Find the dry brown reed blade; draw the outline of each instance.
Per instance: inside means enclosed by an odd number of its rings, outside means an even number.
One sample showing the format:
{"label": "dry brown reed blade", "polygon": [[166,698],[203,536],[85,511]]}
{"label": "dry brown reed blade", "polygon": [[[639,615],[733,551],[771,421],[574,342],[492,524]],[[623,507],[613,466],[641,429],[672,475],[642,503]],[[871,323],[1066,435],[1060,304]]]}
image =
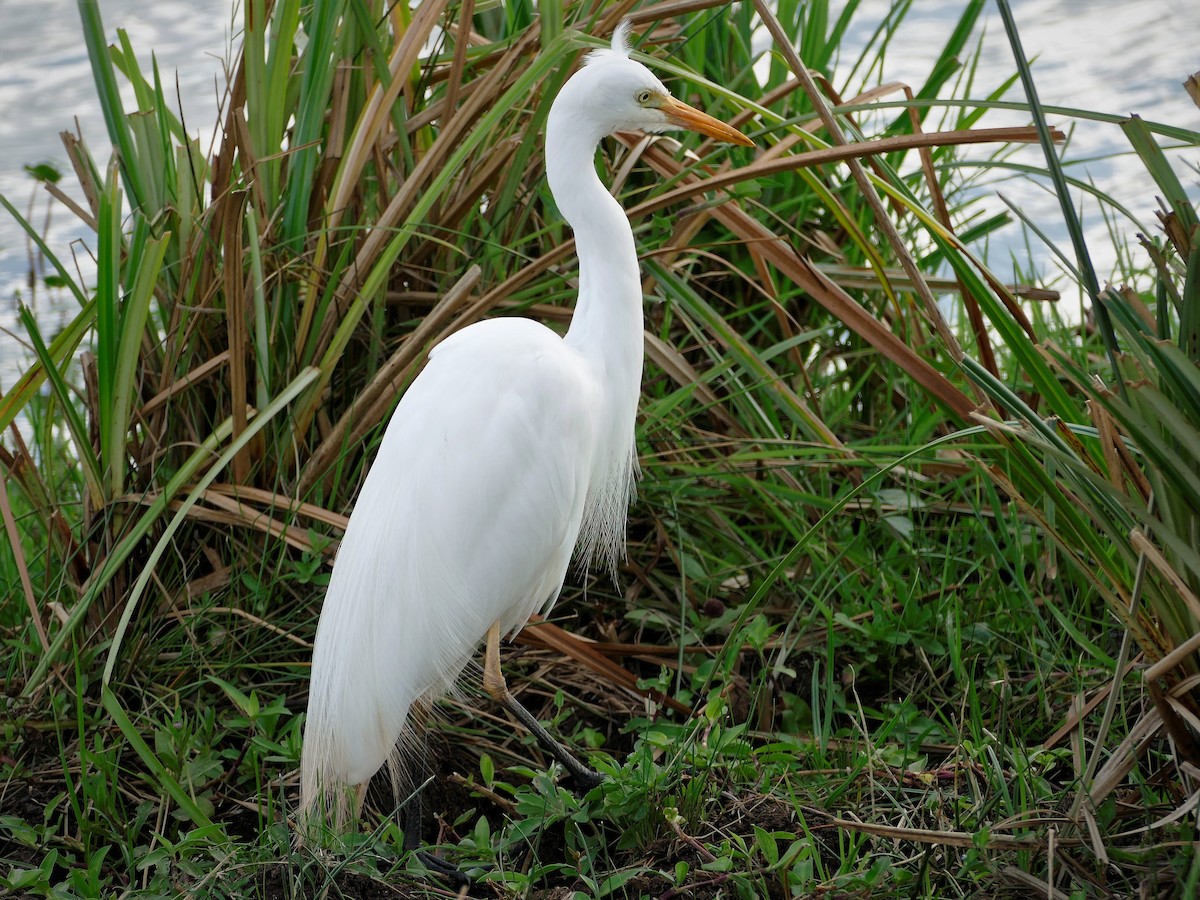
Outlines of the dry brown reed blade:
{"label": "dry brown reed blade", "polygon": [[225,349],[206,359],[190,371],[160,391],[144,403],[138,412],[139,416],[146,419],[174,396],[184,390],[193,386],[203,379],[213,374],[228,363],[229,351]]}
{"label": "dry brown reed blade", "polygon": [[[1000,377],[995,355],[978,300],[968,288],[962,278],[956,275],[956,281],[959,293],[963,299],[981,363],[993,376]],[[949,232],[954,232],[948,207],[934,169],[932,151],[927,147],[922,147],[918,150],[927,189],[933,202],[934,212],[941,225]],[[921,119],[915,107],[910,105],[908,109],[910,123],[915,134],[922,133]],[[911,88],[905,84],[904,91],[907,101],[911,104],[914,98]],[[1007,417],[1003,409],[997,406],[997,412],[1002,419]]]}
{"label": "dry brown reed blade", "polygon": [[[887,239],[902,267],[908,274],[915,290],[925,307],[925,315],[932,324],[942,344],[955,362],[961,362],[963,354],[956,337],[946,322],[931,291],[917,268],[915,261],[884,208],[880,198],[857,156],[846,159],[861,194],[873,212],[877,226]],[[824,98],[817,89],[811,74],[801,59],[774,12],[764,0],[754,0],[755,7],[774,39],[775,43],[801,84],[834,144],[841,146],[849,144]],[[972,383],[971,388],[979,402],[988,402],[980,389]]]}
{"label": "dry brown reed blade", "polygon": [[723,6],[727,4],[727,0],[665,0],[634,10],[630,8],[635,5],[635,0],[625,0],[607,10],[597,29],[597,33],[609,34],[623,18],[627,18],[635,25],[651,22],[658,23],[678,16]]}
{"label": "dry brown reed blade", "polygon": [[480,279],[481,270],[473,264],[412,331],[405,336],[397,349],[354,400],[347,410],[311,455],[299,473],[297,492],[303,496],[339,457],[345,447],[357,445],[368,432],[380,424],[403,385],[415,375],[415,368],[423,359],[429,348],[472,321],[468,316],[470,294]]}
{"label": "dry brown reed blade", "polygon": [[[727,200],[712,208],[712,215],[741,240],[754,243],[763,257],[886,357],[910,373],[915,380],[954,413],[965,418],[976,405],[931,365],[900,340],[871,314],[808,261],[800,256],[788,241],[771,231],[735,204]],[[684,174],[683,166],[664,154],[652,150],[646,154],[647,161],[662,174],[683,181],[680,187],[631,210],[631,215],[651,212],[673,201],[749,177],[756,177],[764,173],[757,169],[754,176],[746,174],[753,166],[707,180]]]}
{"label": "dry brown reed blade", "polygon": [[691,715],[692,710],[684,704],[658,690],[644,690],[637,685],[637,676],[615,663],[607,656],[593,648],[590,641],[570,633],[534,614],[524,629],[517,635],[517,641],[523,644],[556,650],[597,674],[607,678],[612,684],[643,697],[647,697],[686,716]]}
{"label": "dry brown reed blade", "polygon": [[[1149,695],[1160,715],[1163,724],[1172,741],[1176,755],[1194,766],[1200,765],[1200,721],[1187,701],[1191,688],[1196,687],[1194,679],[1184,685],[1177,684],[1170,690],[1164,690],[1157,680],[1147,679],[1145,683]],[[1170,678],[1174,683],[1177,678]]]}
{"label": "dry brown reed blade", "polygon": [[726,409],[724,402],[677,349],[648,330],[644,333],[646,356],[679,386],[692,386],[697,400],[709,414],[718,420],[730,435],[748,438],[748,433],[733,414]]}
{"label": "dry brown reed blade", "polygon": [[3,479],[0,483],[0,517],[3,521],[5,532],[9,539],[22,590],[31,619],[35,626],[39,641],[44,651],[49,650],[49,641],[46,629],[40,613],[30,577],[23,546],[12,509],[8,494],[9,472],[6,466]]}
{"label": "dry brown reed blade", "polygon": [[[352,194],[360,189],[360,177],[371,158],[373,148],[386,138],[390,125],[390,112],[403,88],[408,84],[407,74],[411,71],[446,5],[447,0],[433,0],[419,5],[413,19],[392,51],[388,64],[390,83],[386,86],[376,83],[366,106],[362,112],[350,138],[338,176],[332,188],[327,206],[328,211],[318,242],[312,266],[315,272],[323,270],[329,235],[336,233],[344,213],[350,207]],[[303,319],[298,327],[300,335],[305,336],[312,322]],[[394,223],[381,221],[377,227],[385,234]],[[319,284],[312,284],[313,291],[319,290]]]}
{"label": "dry brown reed blade", "polygon": [[[761,160],[702,179],[694,179],[629,209],[630,217],[643,216],[697,195],[731,186],[754,179],[818,165],[840,163],[856,158],[900,152],[919,148],[987,144],[1032,143],[1038,139],[1034,128],[1026,126],[995,127],[892,136]],[[1061,131],[1053,130],[1054,140],[1065,140],[1065,135]]]}
{"label": "dry brown reed blade", "polygon": [[1090,398],[1086,403],[1086,407],[1098,433],[1101,450],[1105,458],[1108,478],[1115,488],[1123,493],[1128,493],[1128,485],[1132,487],[1144,502],[1149,499],[1151,486],[1140,466],[1136,464],[1123,437],[1118,426],[1104,406]]}
{"label": "dry brown reed blade", "polygon": [[[985,840],[980,843],[979,835],[967,832],[912,828],[876,824],[835,817],[823,810],[809,807],[802,807],[804,814],[812,818],[814,830],[828,827],[896,840],[928,845],[996,850],[1045,850],[1048,846],[1048,837],[1019,837],[990,831]],[[1078,846],[1085,842],[1077,838],[1058,838],[1058,844],[1068,846]],[[1021,827],[1026,823],[1016,823],[1015,827]]]}
{"label": "dry brown reed blade", "polygon": [[[531,29],[524,33],[480,80],[480,85],[453,115],[443,121],[434,142],[422,156],[374,224],[338,286],[337,295],[345,302],[356,293],[362,273],[370,272],[391,236],[393,229],[400,223],[431,178],[440,171],[461,137],[476,120],[482,111],[489,107],[504,88],[523,57],[533,50],[538,36],[537,30]],[[328,344],[336,323],[328,319],[319,327],[318,354]],[[310,296],[314,298],[320,294],[320,281],[310,283]],[[299,420],[295,430],[296,434],[303,434],[309,423]]]}
{"label": "dry brown reed blade", "polygon": [[[307,529],[284,521],[271,513],[282,507],[288,517],[301,516],[344,532],[348,522],[348,517],[308,502],[292,501],[279,492],[233,483],[212,485],[200,495],[206,506],[198,503],[189,511],[190,518],[226,526],[237,526],[257,531],[279,538],[294,548],[307,553],[317,552]],[[137,495],[128,495],[120,499],[125,503],[143,507],[152,505],[158,498],[157,492],[149,492]],[[168,507],[174,511],[182,506],[181,501],[173,501]],[[330,554],[335,547],[326,549]]]}
{"label": "dry brown reed blade", "polygon": [[[228,380],[231,396],[238,399],[248,396],[247,362],[250,357],[250,339],[247,327],[247,313],[245,276],[240,265],[243,253],[245,206],[247,195],[245,191],[230,191],[223,196],[221,207],[224,214],[220,228],[223,241],[223,283],[226,314],[225,319],[229,353]],[[235,455],[231,464],[231,474],[234,482],[244,484],[249,480],[251,466],[250,447],[245,445]],[[235,402],[231,404],[233,424],[232,438],[236,439],[245,431],[248,424],[246,404]]]}
{"label": "dry brown reed blade", "polygon": [[1089,698],[1085,701],[1082,696],[1076,697],[1062,725],[1042,742],[1043,750],[1053,749],[1066,737],[1076,732],[1085,718],[1089,715],[1109,696],[1115,685],[1119,685],[1138,663],[1138,659],[1128,663],[1117,676],[1102,686]]}
{"label": "dry brown reed blade", "polygon": [[[822,272],[845,288],[868,289],[878,287],[880,282],[878,272],[872,268],[823,263],[818,265]],[[1059,291],[1040,288],[1025,284],[1004,284],[1003,289],[1013,296],[1028,300],[1055,302],[1062,298]],[[957,291],[961,284],[958,279],[933,276],[926,276],[926,281],[931,288],[939,292]],[[885,276],[892,285],[903,288],[911,286],[904,272],[893,269],[885,269]]]}

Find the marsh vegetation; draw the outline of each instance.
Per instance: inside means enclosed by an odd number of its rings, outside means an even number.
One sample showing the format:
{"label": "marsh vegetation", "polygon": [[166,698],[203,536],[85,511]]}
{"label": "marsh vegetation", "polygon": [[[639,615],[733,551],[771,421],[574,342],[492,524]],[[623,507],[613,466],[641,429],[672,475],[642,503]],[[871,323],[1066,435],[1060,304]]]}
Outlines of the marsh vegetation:
{"label": "marsh vegetation", "polygon": [[[637,434],[642,476],[620,577],[578,572],[549,622],[528,627],[506,658],[510,687],[611,778],[582,799],[559,785],[536,747],[470,690],[442,704],[430,741],[429,834],[476,882],[472,897],[1197,896],[1200,862],[1194,850],[1200,743],[1200,240],[1195,204],[1170,159],[1195,160],[1200,134],[1182,127],[1086,110],[1041,110],[1021,53],[1002,84],[975,78],[982,2],[969,2],[925,84],[877,84],[875,65],[890,43],[909,40],[900,2],[841,83],[832,67],[857,5],[783,0],[773,7],[699,0],[604,4],[430,0],[413,9],[369,0],[243,0],[241,37],[212,150],[188,135],[172,111],[170,77],[123,34],[110,46],[95,2],[78,5],[115,155],[65,136],[74,193],[40,170],[52,199],[96,231],[94,284],[26,224],[46,267],[38,285],[75,305],[66,326],[50,334],[23,308],[29,366],[0,399],[3,547],[0,551],[0,890],[15,896],[442,896],[449,890],[406,853],[387,790],[371,795],[362,830],[333,856],[294,847],[290,833],[311,640],[336,544],[394,402],[436,342],[479,317],[521,313],[561,329],[570,319],[575,256],[546,189],[538,139],[552,98],[579,58],[630,14],[643,56],[682,96],[746,130],[757,149],[627,135],[605,144],[598,164],[632,219],[645,277],[647,366]],[[1074,204],[1090,185],[1058,162],[1059,147],[1078,118],[1119,129],[1154,181],[1162,212],[1148,227],[1101,194],[1120,271],[1095,272]],[[1023,259],[986,260],[988,237],[1023,226],[1034,243],[1045,228],[982,200],[1013,172],[1048,184],[1063,201],[1062,274],[1048,281]],[[1028,126],[991,128],[988,113],[1010,103],[1027,111]],[[761,16],[788,41],[756,54]],[[1045,149],[1040,166],[1009,158],[1021,142]]]}

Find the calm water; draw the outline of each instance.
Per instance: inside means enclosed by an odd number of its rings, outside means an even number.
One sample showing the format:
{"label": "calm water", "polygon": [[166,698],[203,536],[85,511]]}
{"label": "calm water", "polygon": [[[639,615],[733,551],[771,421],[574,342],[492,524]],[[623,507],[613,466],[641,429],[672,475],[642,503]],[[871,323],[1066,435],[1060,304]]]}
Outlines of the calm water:
{"label": "calm water", "polygon": [[[1013,0],[1026,51],[1038,57],[1035,70],[1043,102],[1146,117],[1200,130],[1200,112],[1179,86],[1189,73],[1200,70],[1200,4],[1192,0]],[[28,208],[33,188],[23,165],[51,161],[66,173],[66,159],[57,133],[78,125],[97,158],[107,142],[73,0],[0,0],[0,191],[23,210]],[[145,66],[153,48],[165,79],[176,73],[187,128],[207,146],[215,120],[223,61],[231,54],[232,0],[102,0],[101,7],[111,41],[119,26],[126,29]],[[67,299],[40,291],[31,296],[27,282],[29,257],[22,231],[0,211],[0,391],[13,383],[25,355],[13,336],[17,295],[34,304],[41,319],[50,331],[73,312]],[[917,0],[901,31],[903,41],[888,50],[883,78],[920,86],[957,18],[959,3]],[[1136,161],[1127,155],[1092,162],[1072,170],[1126,201],[1135,217],[1150,227],[1153,223],[1152,191],[1140,176]],[[998,15],[992,10],[985,21],[983,58],[975,93],[979,97],[1014,70]],[[90,277],[88,231],[56,207],[50,220],[50,246]],[[1125,152],[1128,146],[1117,127],[1079,123],[1072,138],[1072,158],[1085,159]],[[1057,202],[1043,188],[1016,178],[999,187],[1040,223],[1052,224],[1058,221]],[[891,4],[883,0],[867,0],[859,11],[849,43],[865,41]],[[1192,151],[1176,160],[1189,190],[1197,185],[1200,152]],[[1005,273],[1008,252],[1021,245],[1015,234],[991,248],[994,266]],[[994,114],[982,124],[1023,123],[1018,114]],[[1084,221],[1099,236],[1106,230],[1093,206]],[[44,225],[49,204],[40,196],[34,206],[33,220]],[[1053,258],[1038,251],[1034,263],[1053,272]],[[1112,265],[1112,255],[1100,259],[1101,268]]]}
{"label": "calm water", "polygon": [[[96,96],[75,0],[0,0],[0,191],[41,229],[50,210],[49,246],[60,259],[83,272],[89,284],[95,271],[88,254],[95,237],[64,208],[39,191],[30,217],[33,184],[23,167],[50,161],[64,174],[62,184],[78,199],[59,132],[76,129],[76,121],[101,170],[107,165],[109,142]],[[115,42],[117,28],[125,28],[147,73],[151,49],[155,52],[166,90],[172,91],[176,75],[189,133],[202,135],[205,149],[215,123],[223,61],[229,54],[232,0],[100,0],[109,42]],[[53,332],[77,310],[73,298],[40,290],[32,296],[28,286],[29,252],[23,230],[0,208],[0,391],[10,387],[28,359],[17,340],[16,297],[34,306],[47,331]],[[132,95],[126,94],[126,109],[133,108]]]}
{"label": "calm water", "polygon": [[[1200,111],[1181,86],[1189,75],[1200,70],[1200,4],[1192,0],[1152,0],[1138,4],[1127,0],[1010,0],[1025,52],[1032,59],[1035,81],[1041,103],[1125,116],[1136,113],[1146,119],[1200,131]],[[1069,133],[1067,175],[1089,182],[1124,204],[1135,219],[1120,219],[1118,225],[1125,234],[1156,233],[1155,199],[1157,192],[1118,126],[1050,115],[1050,121]],[[885,70],[886,80],[902,80],[916,87],[926,79],[934,58],[921,52],[926,46],[935,54],[952,31],[962,4],[916,0],[902,27],[903,44],[889,49]],[[1044,184],[1015,176],[994,186],[1070,254],[1057,197]],[[991,3],[982,25],[982,54],[972,96],[984,97],[1016,70],[999,14]],[[1098,278],[1119,280],[1108,227],[1095,203],[1084,199],[1082,217]],[[1008,275],[1014,264],[1028,272],[1031,260],[1019,228],[1011,227],[987,248],[989,264],[1000,274]],[[1192,198],[1200,196],[1200,148],[1170,154],[1175,169]],[[866,0],[852,38],[863,42],[892,4],[880,0]],[[1052,282],[1060,269],[1058,260],[1034,238],[1032,265]],[[1026,125],[1029,118],[1017,112],[995,111],[983,118],[981,126]],[[1041,149],[1035,145],[1018,150],[1012,160],[1043,166]],[[993,193],[982,200],[988,209],[1004,209]],[[1019,82],[1003,99],[1024,100]],[[1079,296],[1064,289],[1064,303],[1079,306]],[[928,34],[928,41],[912,41],[913,34]],[[984,159],[986,152],[977,149],[971,156]]]}

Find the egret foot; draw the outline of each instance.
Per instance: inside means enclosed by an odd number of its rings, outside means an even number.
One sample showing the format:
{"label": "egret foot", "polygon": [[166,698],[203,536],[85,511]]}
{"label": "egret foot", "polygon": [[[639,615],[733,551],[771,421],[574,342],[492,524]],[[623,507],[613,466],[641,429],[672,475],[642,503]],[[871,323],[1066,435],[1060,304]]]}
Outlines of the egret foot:
{"label": "egret foot", "polygon": [[491,626],[487,634],[483,680],[483,687],[493,699],[501,704],[531,732],[546,751],[561,763],[575,784],[584,794],[604,781],[603,775],[583,764],[548,732],[544,726],[511,694],[500,668],[499,657],[499,622]]}
{"label": "egret foot", "polygon": [[572,785],[576,788],[580,795],[584,795],[604,782],[606,776],[575,761],[579,766],[579,771],[570,772]]}
{"label": "egret foot", "polygon": [[412,794],[405,805],[403,826],[404,834],[404,850],[415,853],[423,866],[456,887],[468,886],[473,882],[456,864],[449,862],[424,849],[420,849],[421,843],[423,808],[420,791]]}
{"label": "egret foot", "polygon": [[432,872],[441,877],[455,887],[464,887],[469,886],[474,882],[455,864],[444,860],[425,850],[417,850],[417,857],[423,865]]}

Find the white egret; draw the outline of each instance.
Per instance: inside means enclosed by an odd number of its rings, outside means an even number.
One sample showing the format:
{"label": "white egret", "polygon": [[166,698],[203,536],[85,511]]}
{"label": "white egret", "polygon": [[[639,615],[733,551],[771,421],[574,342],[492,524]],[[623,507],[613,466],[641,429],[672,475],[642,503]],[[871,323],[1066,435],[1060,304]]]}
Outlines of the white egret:
{"label": "white egret", "polygon": [[595,51],[561,89],[549,113],[545,150],[548,181],[559,210],[574,230],[579,261],[579,292],[572,323],[564,338],[528,318],[498,318],[471,325],[440,343],[395,410],[344,534],[322,610],[314,650],[301,766],[301,816],[321,815],[336,828],[343,828],[352,807],[356,816],[368,781],[387,762],[396,775],[414,711],[448,691],[485,638],[484,688],[531,729],[582,785],[600,778],[560,747],[509,693],[499,666],[499,637],[519,631],[533,612],[547,613],[557,599],[576,545],[585,562],[598,557],[612,564],[622,552],[626,517],[636,471],[634,430],[643,360],[643,321],[637,252],[628,218],[596,174],[593,156],[601,139],[617,130],[691,129],[725,141],[753,146],[739,131],[677,100],[646,67],[629,58],[627,23],[615,32],[610,50]]}

